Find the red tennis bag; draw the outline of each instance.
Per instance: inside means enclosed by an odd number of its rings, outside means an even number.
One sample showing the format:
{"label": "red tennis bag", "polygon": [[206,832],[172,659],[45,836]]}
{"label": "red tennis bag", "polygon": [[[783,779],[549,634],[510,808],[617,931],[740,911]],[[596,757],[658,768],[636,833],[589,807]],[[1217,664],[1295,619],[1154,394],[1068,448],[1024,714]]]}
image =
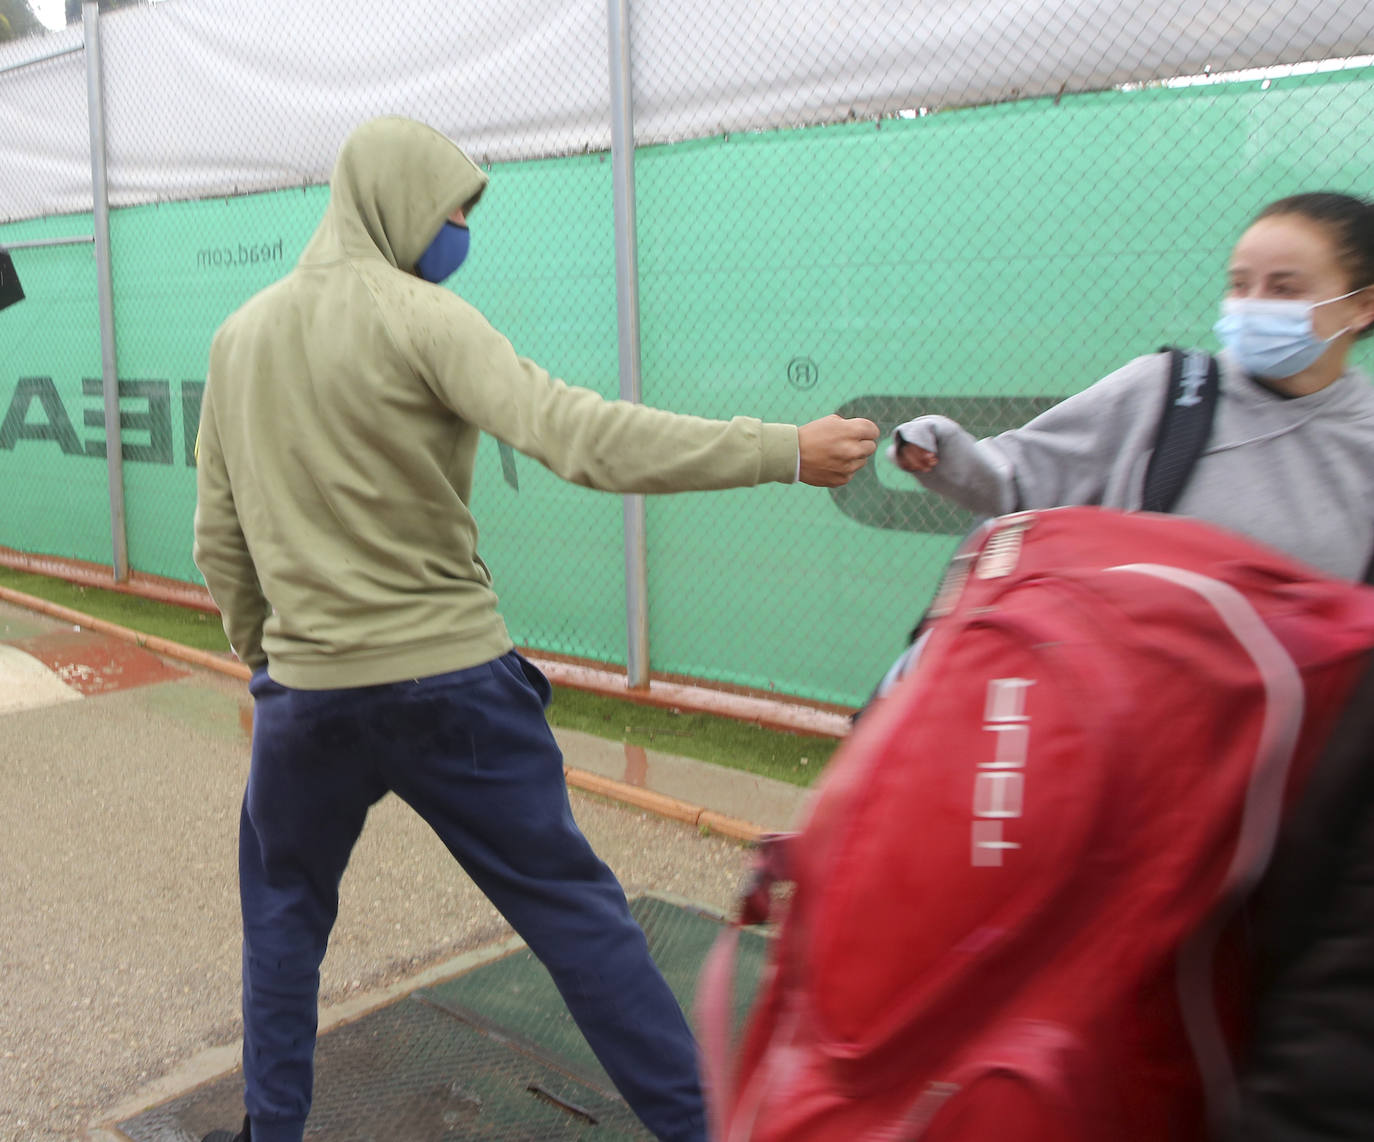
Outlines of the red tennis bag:
{"label": "red tennis bag", "polygon": [[1239,537],[1178,517],[1064,508],[1000,518],[981,530],[955,559],[914,669],[865,714],[824,775],[800,832],[767,846],[741,922],[764,920],[772,878],[795,882],[741,1046],[728,1044],[735,928],[722,937],[703,970],[697,1016],[715,1142],[1109,1142],[1190,1142],[1223,1119],[1235,1091],[1232,1062],[1249,990],[1241,909],[1266,868],[1283,815],[1365,665],[1374,642],[1374,591],[1335,580]]}

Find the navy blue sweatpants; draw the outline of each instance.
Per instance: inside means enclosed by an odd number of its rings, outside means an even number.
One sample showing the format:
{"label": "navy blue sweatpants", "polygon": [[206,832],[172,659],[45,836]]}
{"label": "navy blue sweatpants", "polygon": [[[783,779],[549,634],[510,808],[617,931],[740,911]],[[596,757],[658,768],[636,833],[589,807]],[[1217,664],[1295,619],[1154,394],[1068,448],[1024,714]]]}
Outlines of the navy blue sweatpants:
{"label": "navy blue sweatpants", "polygon": [[705,1125],[693,1037],[677,1002],[654,963],[618,882],[576,827],[568,802],[562,758],[543,713],[550,687],[536,668],[512,652],[478,667],[413,681],[346,690],[306,691],[284,688],[259,671],[250,684],[256,702],[251,770],[240,823],[240,887],[244,929],[243,984],[245,1099],[255,1142],[301,1142],[312,1095],[319,969],[337,912],[339,881],[371,805],[392,791],[416,810],[546,966],[583,1034],[629,1104],[658,1139],[704,1141]]}

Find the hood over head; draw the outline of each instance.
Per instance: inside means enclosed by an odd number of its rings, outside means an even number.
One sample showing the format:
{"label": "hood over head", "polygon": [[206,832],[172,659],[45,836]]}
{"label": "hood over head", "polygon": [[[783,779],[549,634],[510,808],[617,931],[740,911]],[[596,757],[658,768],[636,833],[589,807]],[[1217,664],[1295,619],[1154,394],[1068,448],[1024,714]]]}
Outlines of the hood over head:
{"label": "hood over head", "polygon": [[402,271],[411,272],[448,217],[460,206],[467,214],[477,204],[489,180],[484,172],[452,141],[426,124],[399,117],[385,117],[367,121],[352,132],[341,147],[330,182],[330,201],[320,225],[301,257],[301,264],[319,264],[359,257],[379,257]]}

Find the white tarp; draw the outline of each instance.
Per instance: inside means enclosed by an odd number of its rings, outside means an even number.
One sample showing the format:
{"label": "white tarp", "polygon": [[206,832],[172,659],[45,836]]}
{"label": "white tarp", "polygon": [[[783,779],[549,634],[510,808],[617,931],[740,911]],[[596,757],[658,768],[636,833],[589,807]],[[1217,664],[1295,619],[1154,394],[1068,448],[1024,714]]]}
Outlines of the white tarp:
{"label": "white tarp", "polygon": [[[325,181],[339,142],[356,123],[375,114],[402,113],[435,124],[485,162],[609,149],[609,42],[606,0],[471,0],[463,5],[421,0],[170,0],[115,12],[101,19],[109,180],[112,205],[234,194]],[[634,109],[638,144],[883,115],[910,108],[977,104],[1193,74],[1351,56],[1374,50],[1374,2],[1295,0],[1281,4],[1211,0],[1038,0],[693,0],[630,0]],[[84,53],[0,73],[0,221],[90,209],[91,202]],[[0,69],[81,43],[79,27],[56,34],[0,46]]]}

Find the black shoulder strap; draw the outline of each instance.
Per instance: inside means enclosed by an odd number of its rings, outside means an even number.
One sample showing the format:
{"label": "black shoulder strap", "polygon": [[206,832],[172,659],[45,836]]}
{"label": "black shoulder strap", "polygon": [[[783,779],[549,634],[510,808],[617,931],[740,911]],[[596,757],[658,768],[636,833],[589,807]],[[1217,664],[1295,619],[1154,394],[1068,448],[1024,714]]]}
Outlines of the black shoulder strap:
{"label": "black shoulder strap", "polygon": [[1141,509],[1156,512],[1169,512],[1174,508],[1209,438],[1219,390],[1219,371],[1215,357],[1201,352],[1167,348],[1170,358],[1170,374],[1153,450],[1147,469]]}

